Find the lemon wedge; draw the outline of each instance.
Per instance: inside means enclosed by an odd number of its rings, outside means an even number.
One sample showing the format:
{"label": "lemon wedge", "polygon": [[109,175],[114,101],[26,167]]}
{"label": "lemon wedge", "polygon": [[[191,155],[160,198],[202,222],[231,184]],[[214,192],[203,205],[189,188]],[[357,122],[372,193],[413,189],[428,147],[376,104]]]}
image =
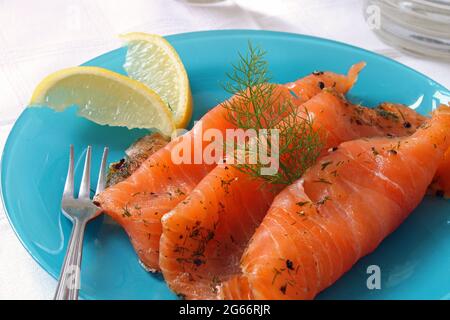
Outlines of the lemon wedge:
{"label": "lemon wedge", "polygon": [[192,115],[192,97],[187,74],[183,64],[175,49],[162,37],[157,35],[142,33],[129,33],[119,36],[128,46],[124,68],[127,72],[129,77],[143,83],[160,95],[163,101],[167,103],[173,115],[176,127],[183,128],[189,123]]}
{"label": "lemon wedge", "polygon": [[176,129],[172,114],[167,105],[158,94],[148,87],[140,82],[114,72],[98,67],[81,66],[64,69],[56,72],[43,79],[35,89],[30,102],[30,106],[39,106],[46,105],[57,111],[61,111],[72,105],[78,105],[78,114],[101,125],[124,126],[130,128],[139,128],[156,129],[168,136]]}

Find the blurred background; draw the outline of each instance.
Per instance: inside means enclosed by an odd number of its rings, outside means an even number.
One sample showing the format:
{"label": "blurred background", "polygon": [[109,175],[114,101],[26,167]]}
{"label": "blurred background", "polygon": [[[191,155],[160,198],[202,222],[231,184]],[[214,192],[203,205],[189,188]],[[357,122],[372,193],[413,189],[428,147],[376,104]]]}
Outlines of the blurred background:
{"label": "blurred background", "polygon": [[[450,84],[450,0],[432,1],[417,0],[413,1],[385,0],[364,1],[360,0],[142,0],[69,0],[65,1],[55,0],[30,1],[26,0],[0,0],[0,154],[8,134],[15,120],[26,105],[35,86],[44,76],[61,68],[76,65],[121,45],[116,38],[117,34],[133,31],[140,31],[165,35],[192,31],[218,29],[263,29],[306,34],[340,41],[370,50],[388,56],[425,74],[449,88]],[[39,267],[20,244],[8,223],[2,207],[0,210],[0,299],[51,299],[57,283]]]}

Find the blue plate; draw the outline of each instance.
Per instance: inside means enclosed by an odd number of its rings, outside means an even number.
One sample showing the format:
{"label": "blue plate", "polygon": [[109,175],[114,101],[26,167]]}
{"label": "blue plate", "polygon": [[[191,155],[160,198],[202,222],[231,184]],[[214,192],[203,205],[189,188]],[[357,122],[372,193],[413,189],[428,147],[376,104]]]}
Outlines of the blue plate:
{"label": "blue plate", "polygon": [[[11,224],[23,244],[38,263],[54,277],[58,277],[72,224],[60,214],[60,201],[67,169],[69,145],[75,145],[77,177],[81,176],[84,148],[91,144],[94,150],[93,161],[98,164],[103,146],[110,146],[112,161],[121,158],[126,147],[145,132],[98,125],[76,116],[74,107],[58,114],[47,108],[31,108],[24,111],[15,124],[5,146],[1,167],[1,184],[4,204]],[[396,62],[364,50],[328,40],[286,33],[235,30],[203,32],[174,35],[167,38],[180,54],[190,78],[195,105],[194,120],[198,118],[227,96],[219,85],[232,62],[236,62],[238,50],[246,51],[248,39],[266,49],[275,82],[289,82],[315,70],[328,70],[345,73],[352,64],[364,59],[367,65],[349,96],[353,101],[371,105],[384,101],[398,102],[411,105],[424,115],[435,108],[441,98],[448,101],[449,91],[429,78]],[[450,206],[446,200],[427,197],[401,227],[393,234],[372,254],[364,258],[334,285],[321,294],[318,298],[335,299],[440,299],[450,297]],[[128,239],[122,229],[104,217],[100,217],[87,226],[82,267],[81,296],[90,299],[172,299],[177,298],[165,284],[161,276],[147,273],[140,266]],[[89,61],[86,65],[100,66],[124,74],[123,65],[126,48],[120,48]],[[369,265],[378,265],[381,270],[381,290],[369,290],[366,285]]]}

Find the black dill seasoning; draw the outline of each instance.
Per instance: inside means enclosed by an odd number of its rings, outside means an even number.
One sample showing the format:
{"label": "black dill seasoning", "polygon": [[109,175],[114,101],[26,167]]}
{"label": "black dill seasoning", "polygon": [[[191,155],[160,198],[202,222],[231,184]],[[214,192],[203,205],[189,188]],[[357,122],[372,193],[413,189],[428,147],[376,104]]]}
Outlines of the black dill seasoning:
{"label": "black dill seasoning", "polygon": [[280,291],[284,294],[286,294],[287,286],[287,284],[284,285],[280,287]]}
{"label": "black dill seasoning", "polygon": [[411,126],[412,126],[410,122],[406,121],[403,123],[404,128],[411,128]]}
{"label": "black dill seasoning", "polygon": [[126,206],[123,208],[122,216],[125,217],[130,217],[131,215],[131,214]]}
{"label": "black dill seasoning", "polygon": [[398,121],[399,119],[398,115],[392,112],[385,110],[381,108],[375,108],[376,113],[380,116],[386,119],[389,119],[394,121]]}
{"label": "black dill seasoning", "polygon": [[298,215],[301,217],[305,217],[306,216],[305,211],[301,211],[297,212],[297,216]]}
{"label": "black dill seasoning", "polygon": [[193,260],[193,263],[198,267],[204,263],[204,261],[200,260],[202,259],[197,258]]}
{"label": "black dill seasoning", "polygon": [[231,184],[231,182],[235,179],[233,178],[232,178],[228,180],[224,180],[222,179],[220,180],[221,184],[221,186],[227,194],[228,192],[229,194],[229,187]]}
{"label": "black dill seasoning", "polygon": [[320,89],[324,89],[325,88],[325,84],[321,81],[320,82],[319,80],[318,85]]}
{"label": "black dill seasoning", "polygon": [[112,166],[114,167],[112,168],[118,170],[122,168],[122,166],[125,162],[125,159],[121,158],[123,159],[120,159],[120,161],[115,163]]}
{"label": "black dill seasoning", "polygon": [[332,161],[325,161],[327,162],[323,162],[321,165],[321,170],[323,171],[326,167],[332,163]]}
{"label": "black dill seasoning", "polygon": [[376,147],[372,147],[371,149],[373,154],[376,156],[380,154],[379,153],[375,148]]}
{"label": "black dill seasoning", "polygon": [[209,241],[213,239],[215,234],[213,231],[209,230],[206,237],[206,241]]}
{"label": "black dill seasoning", "polygon": [[278,276],[279,275],[281,274],[281,271],[275,268],[273,268],[274,275],[272,281],[272,285],[274,284],[276,279]]}
{"label": "black dill seasoning", "polygon": [[179,188],[178,187],[175,191],[176,195],[177,194],[181,196],[186,194]]}
{"label": "black dill seasoning", "polygon": [[195,229],[191,232],[190,236],[191,238],[195,238],[199,235],[200,231],[199,229]]}
{"label": "black dill seasoning", "polygon": [[290,270],[294,270],[293,266],[293,262],[291,260],[287,259],[286,262],[286,267]]}
{"label": "black dill seasoning", "polygon": [[388,153],[393,155],[397,155],[397,151],[393,149],[389,150],[388,149]]}
{"label": "black dill seasoning", "polygon": [[317,202],[317,205],[321,205],[325,204],[329,199],[330,201],[330,197],[329,196],[325,196],[323,199]]}
{"label": "black dill seasoning", "polygon": [[358,115],[362,115],[365,111],[364,112],[364,108],[359,105],[358,104],[354,110],[356,114],[357,113]]}
{"label": "black dill seasoning", "polygon": [[312,181],[315,183],[319,183],[330,184],[330,185],[333,184],[329,181],[323,178],[321,178],[317,180]]}
{"label": "black dill seasoning", "polygon": [[316,76],[319,76],[324,74],[324,72],[322,71],[314,71],[312,74]]}

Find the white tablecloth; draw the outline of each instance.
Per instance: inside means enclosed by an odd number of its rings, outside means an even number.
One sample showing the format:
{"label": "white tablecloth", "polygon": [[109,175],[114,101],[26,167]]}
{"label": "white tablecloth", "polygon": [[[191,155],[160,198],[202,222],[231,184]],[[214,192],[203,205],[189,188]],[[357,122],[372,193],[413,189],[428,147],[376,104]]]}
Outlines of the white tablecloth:
{"label": "white tablecloth", "polygon": [[[387,55],[428,75],[445,86],[450,87],[450,66],[444,63],[407,56],[385,45],[370,31],[363,17],[362,0],[246,0],[224,1],[211,5],[195,5],[183,0],[128,0],[124,1],[98,0],[72,0],[68,1],[52,0],[39,1],[19,0],[12,1],[0,0],[0,152],[15,120],[25,106],[33,89],[42,77],[58,69],[78,64],[121,45],[115,35],[131,31],[141,31],[166,35],[176,33],[199,30],[244,28],[251,29],[264,29],[308,34],[345,42]],[[28,254],[22,246],[9,225],[4,210],[0,207],[0,299],[48,299],[52,297],[56,283]]]}

